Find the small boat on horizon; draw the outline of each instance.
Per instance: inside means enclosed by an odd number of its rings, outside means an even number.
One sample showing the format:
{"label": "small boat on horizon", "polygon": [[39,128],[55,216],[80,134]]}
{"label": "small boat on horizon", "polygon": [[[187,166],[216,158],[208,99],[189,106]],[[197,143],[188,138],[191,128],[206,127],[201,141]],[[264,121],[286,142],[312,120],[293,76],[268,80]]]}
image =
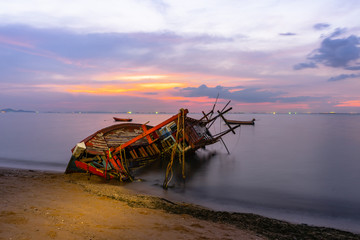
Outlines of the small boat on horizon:
{"label": "small boat on horizon", "polygon": [[130,118],[123,118],[113,117],[114,121],[126,122],[130,122],[133,120]]}

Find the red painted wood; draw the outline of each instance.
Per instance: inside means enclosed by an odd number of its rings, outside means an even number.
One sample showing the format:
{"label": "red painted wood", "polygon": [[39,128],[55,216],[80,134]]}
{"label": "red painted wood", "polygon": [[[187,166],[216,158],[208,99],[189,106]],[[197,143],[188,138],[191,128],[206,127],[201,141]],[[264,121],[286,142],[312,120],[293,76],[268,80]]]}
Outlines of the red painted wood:
{"label": "red painted wood", "polygon": [[[97,175],[101,177],[106,178],[104,171],[103,171],[92,166],[86,163],[76,160],[75,163],[75,165],[79,168],[87,171],[93,174]],[[110,179],[115,178],[111,175],[109,175],[109,177]]]}

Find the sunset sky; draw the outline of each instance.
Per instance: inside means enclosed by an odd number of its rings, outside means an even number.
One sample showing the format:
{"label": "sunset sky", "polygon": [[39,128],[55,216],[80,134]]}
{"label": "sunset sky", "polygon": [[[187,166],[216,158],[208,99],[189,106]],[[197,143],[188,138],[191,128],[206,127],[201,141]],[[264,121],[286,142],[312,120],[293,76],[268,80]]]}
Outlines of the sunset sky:
{"label": "sunset sky", "polygon": [[236,112],[360,112],[360,0],[258,0],[187,0],[183,1],[137,0],[15,0],[0,2],[0,109],[9,108],[42,111],[95,111],[176,112],[182,107],[194,112],[210,109],[218,94],[220,107],[230,100]]}

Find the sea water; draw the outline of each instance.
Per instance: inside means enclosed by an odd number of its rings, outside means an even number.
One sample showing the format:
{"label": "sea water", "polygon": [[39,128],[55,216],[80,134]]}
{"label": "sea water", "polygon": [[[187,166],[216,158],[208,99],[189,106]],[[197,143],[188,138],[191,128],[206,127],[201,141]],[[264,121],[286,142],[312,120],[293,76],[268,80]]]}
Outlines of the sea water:
{"label": "sea water", "polygon": [[[162,190],[164,175],[163,168],[153,168],[139,173],[138,177],[143,180],[128,184],[124,187],[173,200],[194,203],[216,210],[238,212],[248,212],[299,223],[338,228],[360,233],[360,148],[360,115],[350,114],[229,114],[228,118],[236,120],[249,120],[256,118],[255,126],[242,126],[236,130],[236,135],[230,133],[222,138],[230,153],[229,155],[221,141],[203,150],[199,150],[193,159],[188,159],[186,170],[186,178],[184,182],[175,174],[168,190]],[[116,114],[102,114],[6,113],[0,115],[0,167],[10,167],[58,171],[64,171],[71,155],[70,149],[78,142],[100,129],[113,124],[112,116],[133,118],[133,122],[142,123],[150,121],[149,125],[155,125],[168,118],[172,114]],[[216,133],[227,128],[222,121],[212,125],[211,132]],[[198,119],[201,114],[191,114]]]}

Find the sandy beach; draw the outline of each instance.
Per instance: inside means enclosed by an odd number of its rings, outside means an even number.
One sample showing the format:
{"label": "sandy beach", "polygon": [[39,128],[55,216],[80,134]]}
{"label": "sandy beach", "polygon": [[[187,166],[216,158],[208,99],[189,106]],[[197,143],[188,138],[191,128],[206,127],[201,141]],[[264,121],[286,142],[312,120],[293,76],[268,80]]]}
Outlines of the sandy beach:
{"label": "sandy beach", "polygon": [[219,212],[188,204],[171,202],[167,200],[138,194],[125,189],[117,182],[107,182],[93,175],[89,180],[89,174],[66,174],[38,171],[0,168],[0,239],[360,239],[360,235],[333,229],[292,224],[251,214]]}

